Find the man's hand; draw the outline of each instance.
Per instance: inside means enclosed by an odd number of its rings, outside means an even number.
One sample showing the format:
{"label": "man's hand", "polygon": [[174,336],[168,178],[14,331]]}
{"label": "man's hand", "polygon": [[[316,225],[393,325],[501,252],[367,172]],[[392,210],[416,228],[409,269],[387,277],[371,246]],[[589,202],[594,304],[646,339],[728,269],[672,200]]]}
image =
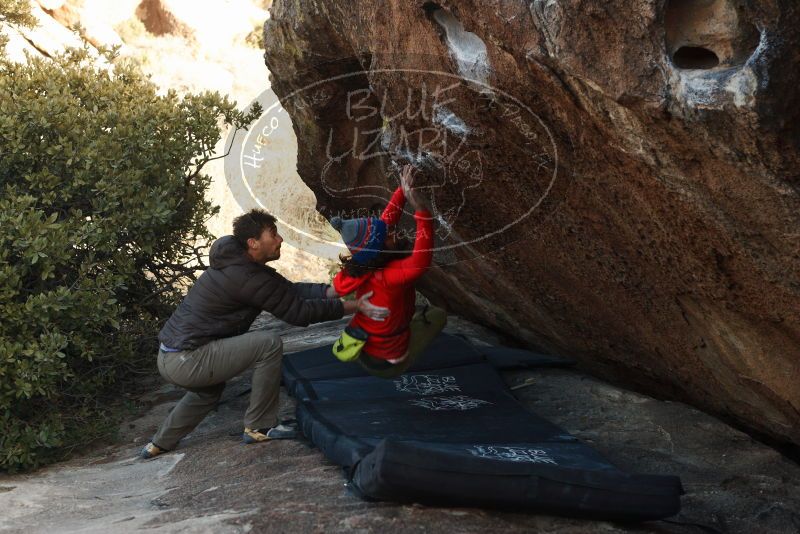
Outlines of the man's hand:
{"label": "man's hand", "polygon": [[382,321],[389,316],[390,312],[388,308],[373,305],[368,299],[374,294],[371,290],[370,292],[366,293],[356,301],[357,303],[357,311],[376,321]]}
{"label": "man's hand", "polygon": [[336,291],[332,285],[329,285],[326,290],[325,294],[326,298],[337,298],[340,296]]}
{"label": "man's hand", "polygon": [[359,312],[376,321],[383,321],[389,316],[390,312],[388,308],[376,306],[370,303],[368,299],[374,294],[371,290],[355,301],[344,301],[343,303],[345,314]]}

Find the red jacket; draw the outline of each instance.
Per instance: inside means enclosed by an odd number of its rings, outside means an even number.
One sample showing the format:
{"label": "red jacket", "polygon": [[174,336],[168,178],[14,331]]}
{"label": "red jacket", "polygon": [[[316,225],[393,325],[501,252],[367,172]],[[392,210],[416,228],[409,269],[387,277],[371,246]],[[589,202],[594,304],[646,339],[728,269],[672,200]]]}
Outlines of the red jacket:
{"label": "red jacket", "polygon": [[[370,272],[360,277],[352,277],[342,270],[333,279],[333,287],[339,295],[345,295],[355,291],[357,298],[368,292],[373,291],[370,302],[375,305],[389,308],[391,314],[383,321],[375,321],[357,312],[349,324],[361,328],[370,334],[364,349],[365,353],[381,359],[391,359],[400,357],[407,351],[409,340],[409,325],[415,311],[415,283],[427,270],[431,265],[433,253],[433,221],[430,212],[426,210],[417,210],[414,215],[416,222],[416,235],[413,252],[409,257],[391,261],[382,269]],[[381,216],[382,220],[389,226],[395,225],[401,217],[405,199],[402,189],[398,188]]]}

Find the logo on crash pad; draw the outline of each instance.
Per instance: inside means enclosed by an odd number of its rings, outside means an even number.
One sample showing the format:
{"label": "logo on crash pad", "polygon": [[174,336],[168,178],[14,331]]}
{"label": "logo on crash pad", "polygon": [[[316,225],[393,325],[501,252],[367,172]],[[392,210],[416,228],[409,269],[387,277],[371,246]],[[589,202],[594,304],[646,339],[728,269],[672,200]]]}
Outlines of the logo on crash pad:
{"label": "logo on crash pad", "polygon": [[545,450],[519,447],[510,447],[490,445],[478,445],[468,450],[470,453],[476,456],[484,458],[513,462],[520,462],[557,465],[557,462],[551,458]]}
{"label": "logo on crash pad", "polygon": [[461,391],[454,376],[424,375],[402,375],[399,380],[394,381],[397,391],[420,395],[430,395],[455,392]]}
{"label": "logo on crash pad", "polygon": [[410,400],[411,404],[434,411],[463,411],[475,409],[485,405],[493,404],[488,401],[462,396],[432,397],[421,399]]}

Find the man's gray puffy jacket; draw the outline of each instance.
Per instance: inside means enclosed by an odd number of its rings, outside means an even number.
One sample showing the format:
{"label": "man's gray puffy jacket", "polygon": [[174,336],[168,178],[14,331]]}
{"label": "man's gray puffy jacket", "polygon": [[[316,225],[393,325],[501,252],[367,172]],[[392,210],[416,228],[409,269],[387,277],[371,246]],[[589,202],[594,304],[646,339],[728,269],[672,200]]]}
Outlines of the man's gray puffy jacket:
{"label": "man's gray puffy jacket", "polygon": [[337,319],[343,316],[343,306],[339,298],[325,299],[326,284],[291,283],[272,268],[250,261],[244,248],[231,236],[224,236],[213,243],[210,252],[210,267],[199,278],[159,333],[159,341],[171,349],[192,350],[213,340],[242,334],[247,332],[254,319],[264,310],[293,325],[305,326],[311,323]]}

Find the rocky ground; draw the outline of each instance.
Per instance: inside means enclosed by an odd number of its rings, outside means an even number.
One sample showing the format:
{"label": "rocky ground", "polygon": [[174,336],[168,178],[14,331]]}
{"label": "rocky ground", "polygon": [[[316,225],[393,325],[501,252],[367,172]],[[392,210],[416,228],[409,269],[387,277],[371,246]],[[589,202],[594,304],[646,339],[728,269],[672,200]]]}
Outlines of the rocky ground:
{"label": "rocky ground", "polygon": [[[153,406],[139,418],[122,424],[118,443],[86,452],[85,456],[27,475],[0,477],[0,532],[129,532],[142,529],[158,532],[532,532],[791,533],[800,530],[800,468],[769,447],[684,404],[655,400],[602,382],[576,369],[507,372],[504,376],[510,385],[531,384],[514,390],[522,403],[590,443],[619,466],[637,472],[681,475],[686,492],[681,514],[671,520],[635,525],[572,519],[540,514],[363,502],[347,492],[341,472],[306,441],[289,441],[243,446],[238,439],[250,381],[247,376],[231,382],[220,407],[173,452],[149,461],[138,460],[135,455],[182,393],[171,386],[157,386],[141,400]],[[343,323],[331,322],[303,330],[265,319],[256,326],[281,331],[288,352],[333,342]],[[500,342],[492,333],[455,317],[448,326],[448,331],[465,333],[477,341]],[[293,400],[284,397],[283,416],[292,416]]]}

